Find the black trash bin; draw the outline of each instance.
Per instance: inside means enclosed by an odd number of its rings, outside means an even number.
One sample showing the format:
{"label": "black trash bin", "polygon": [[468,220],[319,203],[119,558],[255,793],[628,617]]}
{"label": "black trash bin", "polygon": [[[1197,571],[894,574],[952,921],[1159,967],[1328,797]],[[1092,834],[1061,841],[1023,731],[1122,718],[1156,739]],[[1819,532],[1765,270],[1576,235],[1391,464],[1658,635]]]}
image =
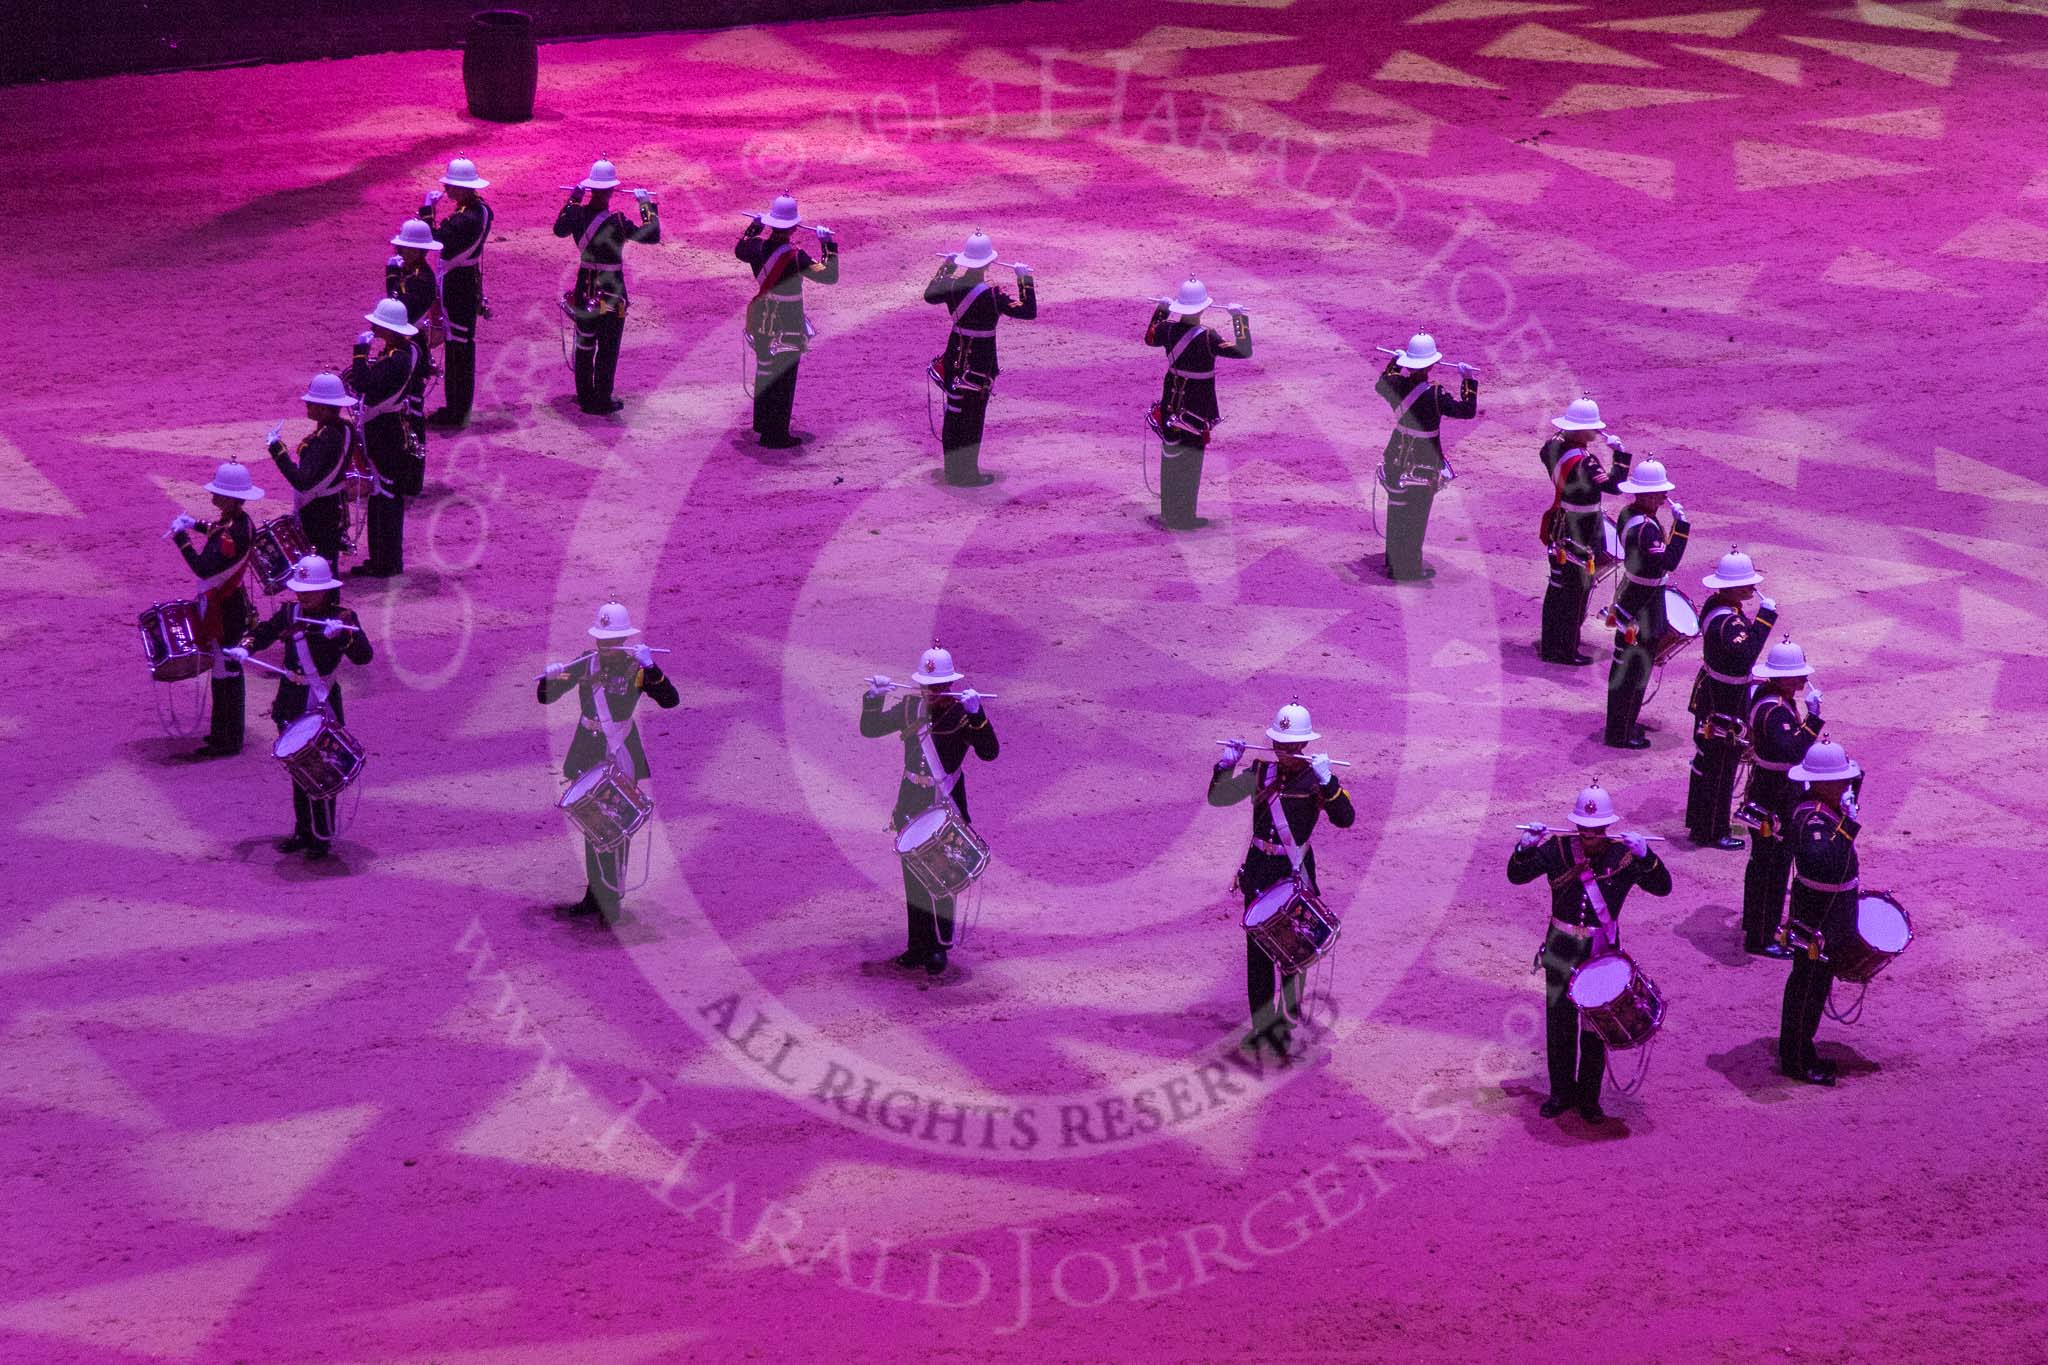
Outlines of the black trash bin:
{"label": "black trash bin", "polygon": [[516,122],[532,119],[537,84],[538,56],[531,15],[522,11],[495,9],[473,13],[464,51],[463,76],[469,111],[473,116],[491,121]]}

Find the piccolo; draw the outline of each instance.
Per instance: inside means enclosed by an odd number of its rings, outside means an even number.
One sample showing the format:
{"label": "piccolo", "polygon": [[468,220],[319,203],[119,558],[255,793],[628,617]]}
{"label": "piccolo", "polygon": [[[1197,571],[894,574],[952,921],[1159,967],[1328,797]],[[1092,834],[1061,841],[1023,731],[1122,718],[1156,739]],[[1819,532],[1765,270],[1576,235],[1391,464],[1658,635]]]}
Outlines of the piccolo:
{"label": "piccolo", "polygon": [[[1239,740],[1228,740],[1218,739],[1213,742],[1220,746],[1237,746],[1248,751],[1255,751],[1279,753],[1280,751],[1269,745],[1261,745],[1247,744]],[[1354,765],[1347,761],[1331,758],[1327,760],[1333,766],[1349,767]],[[1291,755],[1306,760],[1306,755]]]}
{"label": "piccolo", "polygon": [[365,633],[360,625],[336,619],[305,617],[299,617],[297,623],[309,626],[334,627],[359,633]]}
{"label": "piccolo", "polygon": [[[1568,827],[1554,827],[1538,822],[1516,824],[1515,828],[1523,831],[1556,834],[1575,834],[1588,832],[1585,828],[1576,826]],[[1634,836],[1646,842],[1666,842],[1665,837],[1638,833]]]}
{"label": "piccolo", "polygon": [[[1446,360],[1439,360],[1436,364],[1448,364],[1462,372],[1467,372],[1476,377],[1479,372],[1477,368],[1463,363]],[[1376,351],[1393,356],[1405,354],[1400,349],[1375,346]]]}

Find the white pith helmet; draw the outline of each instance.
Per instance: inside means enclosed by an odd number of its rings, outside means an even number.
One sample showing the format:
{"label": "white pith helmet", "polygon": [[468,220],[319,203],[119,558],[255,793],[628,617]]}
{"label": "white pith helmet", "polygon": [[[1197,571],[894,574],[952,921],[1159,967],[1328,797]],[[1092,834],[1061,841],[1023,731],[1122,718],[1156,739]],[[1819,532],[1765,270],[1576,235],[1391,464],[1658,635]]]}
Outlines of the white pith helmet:
{"label": "white pith helmet", "polygon": [[588,636],[600,640],[614,640],[628,638],[641,632],[631,624],[628,610],[623,604],[614,601],[604,603],[599,609],[594,623],[587,631]]}
{"label": "white pith helmet", "polygon": [[1563,416],[1551,419],[1554,427],[1561,431],[1604,430],[1607,424],[1601,419],[1597,402],[1591,398],[1583,397],[1570,402]]}
{"label": "white pith helmet", "polygon": [[775,229],[793,228],[800,223],[800,215],[797,200],[792,194],[785,193],[774,198],[768,212],[762,220],[767,227]]}
{"label": "white pith helmet", "polygon": [[1267,737],[1277,743],[1306,743],[1322,738],[1315,730],[1308,709],[1298,703],[1290,703],[1280,707],[1271,726],[1266,731]]}
{"label": "white pith helmet", "polygon": [[313,376],[305,393],[301,395],[301,401],[338,408],[353,406],[357,401],[355,397],[347,392],[342,380],[335,374],[323,372]]}
{"label": "white pith helmet", "polygon": [[976,231],[967,238],[961,250],[951,257],[957,267],[969,269],[982,268],[994,262],[998,255],[991,239],[985,232]]}
{"label": "white pith helmet", "polygon": [[617,176],[615,166],[610,160],[600,159],[593,162],[589,174],[579,183],[579,187],[588,190],[606,190],[616,188],[621,182]]}
{"label": "white pith helmet", "polygon": [[1406,346],[1395,355],[1395,363],[1403,369],[1412,370],[1426,369],[1442,360],[1442,355],[1431,334],[1418,332],[1412,336]]}
{"label": "white pith helmet", "polygon": [[1790,769],[1788,775],[1792,780],[1806,782],[1846,781],[1861,775],[1861,767],[1848,757],[1843,746],[1831,741],[1819,741],[1810,746],[1801,761]]}
{"label": "white pith helmet", "polygon": [[479,190],[488,186],[490,182],[477,174],[477,169],[473,161],[467,158],[456,158],[449,162],[447,172],[441,179],[441,183],[452,187]]}
{"label": "white pith helmet", "polygon": [[1782,640],[1771,645],[1764,658],[1752,666],[1751,677],[1759,681],[1787,677],[1810,677],[1814,671],[1806,657],[1802,646],[1790,640]]}
{"label": "white pith helmet", "polygon": [[1605,828],[1617,822],[1619,818],[1614,809],[1611,798],[1607,791],[1596,782],[1582,789],[1575,799],[1570,817],[1572,823],[1582,828]]}
{"label": "white pith helmet", "polygon": [[260,501],[265,495],[263,490],[255,485],[247,467],[240,462],[228,461],[220,464],[213,480],[202,487],[211,494],[237,499],[244,502]]}
{"label": "white pith helmet", "polygon": [[417,336],[418,329],[409,321],[404,303],[396,298],[388,297],[377,301],[371,312],[364,315],[365,320],[377,327],[406,336]]}
{"label": "white pith helmet", "polygon": [[956,669],[952,655],[948,649],[935,646],[923,652],[917,669],[912,675],[912,681],[921,686],[936,686],[960,680],[966,676]]}
{"label": "white pith helmet", "polygon": [[422,219],[410,218],[403,223],[399,232],[390,239],[390,244],[398,247],[425,250],[440,250],[443,243],[435,239],[431,227]]}
{"label": "white pith helmet", "polygon": [[1751,586],[1763,582],[1763,575],[1756,570],[1750,556],[1732,548],[1730,552],[1720,558],[1714,571],[1702,577],[1703,585],[1714,590]]}
{"label": "white pith helmet", "polygon": [[1633,467],[1628,478],[1617,485],[1619,491],[1628,494],[1646,494],[1675,491],[1676,486],[1669,478],[1664,464],[1658,460],[1652,458],[1639,461]]}
{"label": "white pith helmet", "polygon": [[343,585],[334,576],[330,562],[323,555],[309,554],[295,562],[291,575],[286,584],[287,589],[296,592],[312,592],[338,589]]}
{"label": "white pith helmet", "polygon": [[1201,280],[1191,277],[1183,282],[1179,289],[1177,298],[1168,305],[1168,313],[1178,316],[1198,315],[1212,305],[1211,297]]}

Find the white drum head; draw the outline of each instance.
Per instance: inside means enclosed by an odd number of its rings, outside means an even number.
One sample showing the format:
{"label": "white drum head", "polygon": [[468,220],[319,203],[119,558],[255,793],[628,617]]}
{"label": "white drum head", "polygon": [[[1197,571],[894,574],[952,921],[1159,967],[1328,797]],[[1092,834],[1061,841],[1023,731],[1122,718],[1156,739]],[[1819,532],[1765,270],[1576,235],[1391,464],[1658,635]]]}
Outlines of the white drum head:
{"label": "white drum head", "polygon": [[948,812],[944,806],[934,806],[916,817],[901,831],[895,843],[898,853],[907,853],[923,844],[932,837],[945,822]]}
{"label": "white drum head", "polygon": [[1568,993],[1573,1003],[1583,1008],[1597,1007],[1612,1002],[1626,991],[1635,974],[1632,964],[1620,955],[1608,955],[1591,961],[1579,968],[1570,981]]}
{"label": "white drum head", "polygon": [[1259,895],[1245,913],[1243,927],[1250,928],[1278,914],[1294,897],[1295,887],[1291,881],[1283,879]]}
{"label": "white drum head", "polygon": [[1696,611],[1688,599],[1676,589],[1667,587],[1664,591],[1664,602],[1666,621],[1672,631],[1685,636],[1697,636],[1700,632],[1700,622]]}
{"label": "white drum head", "polygon": [[570,807],[580,801],[605,780],[608,770],[606,764],[599,764],[585,772],[575,779],[557,803],[560,808]]}
{"label": "white drum head", "polygon": [[284,758],[296,753],[311,743],[323,728],[324,718],[317,715],[307,715],[292,723],[279,738],[274,746],[273,752],[275,757]]}
{"label": "white drum head", "polygon": [[1894,954],[1904,951],[1912,935],[1904,913],[1896,904],[1881,896],[1864,895],[1859,898],[1857,909],[1857,933],[1865,942],[1878,951]]}

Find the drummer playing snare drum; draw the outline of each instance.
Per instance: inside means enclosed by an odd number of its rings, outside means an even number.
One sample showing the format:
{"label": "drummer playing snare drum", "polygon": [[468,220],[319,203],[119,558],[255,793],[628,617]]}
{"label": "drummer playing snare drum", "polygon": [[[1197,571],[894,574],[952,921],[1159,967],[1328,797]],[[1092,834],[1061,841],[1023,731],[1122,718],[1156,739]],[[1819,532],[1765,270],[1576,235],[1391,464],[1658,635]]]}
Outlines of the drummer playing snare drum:
{"label": "drummer playing snare drum", "polygon": [[1541,877],[1548,879],[1552,897],[1551,921],[1539,957],[1546,974],[1546,1042],[1550,1094],[1539,1110],[1544,1118],[1556,1118],[1574,1106],[1588,1123],[1598,1125],[1606,1119],[1599,1102],[1607,1046],[1594,1031],[1581,1029],[1577,1008],[1567,994],[1572,973],[1590,958],[1619,950],[1617,916],[1631,887],[1661,898],[1672,890],[1671,874],[1640,833],[1610,836],[1607,829],[1618,820],[1608,793],[1596,783],[1580,791],[1570,814],[1573,831],[1526,828],[1508,862],[1508,881],[1519,886]]}
{"label": "drummer playing snare drum", "polygon": [[[1614,649],[1608,688],[1605,743],[1612,748],[1646,749],[1650,742],[1637,722],[1657,656],[1656,647],[1668,628],[1664,589],[1684,554],[1690,529],[1683,507],[1669,497],[1676,489],[1660,460],[1642,459],[1633,464],[1629,477],[1616,486],[1634,499],[1621,515],[1622,579],[1617,592]],[[1656,513],[1669,501],[1674,522],[1668,540]]]}
{"label": "drummer playing snare drum", "polygon": [[[359,666],[370,663],[373,651],[356,613],[340,604],[341,582],[335,578],[330,562],[320,555],[306,555],[298,563],[286,586],[295,596],[252,630],[247,647],[233,647],[226,652],[241,661],[277,642],[284,645],[286,662],[294,675],[280,680],[271,714],[281,735],[297,720],[318,708],[338,724],[344,723],[341,687],[335,675],[343,658]],[[309,861],[326,858],[335,824],[335,799],[313,799],[293,782],[294,832],[278,844],[280,852],[304,851]]]}
{"label": "drummer playing snare drum", "polygon": [[[869,738],[899,735],[903,748],[903,772],[890,825],[896,832],[943,799],[951,802],[963,821],[970,822],[963,764],[970,748],[983,762],[995,761],[1001,750],[981,696],[974,689],[954,687],[964,678],[947,649],[936,647],[925,651],[910,681],[921,690],[885,707],[884,699],[900,686],[883,674],[868,678],[859,720],[860,734]],[[933,897],[904,865],[908,944],[895,963],[905,969],[921,966],[933,977],[944,971],[954,937],[954,897]],[[934,781],[933,759],[943,775]]]}
{"label": "drummer playing snare drum", "polygon": [[[1265,735],[1272,743],[1273,761],[1256,760],[1243,774],[1235,770],[1247,746],[1241,741],[1228,741],[1213,770],[1208,789],[1208,803],[1222,808],[1255,797],[1251,841],[1235,880],[1247,910],[1264,891],[1292,875],[1300,877],[1312,891],[1319,892],[1310,840],[1319,816],[1326,814],[1334,828],[1350,828],[1355,818],[1353,803],[1334,774],[1328,754],[1306,755],[1306,745],[1320,738],[1305,707],[1291,703],[1280,708]],[[1290,1057],[1291,1020],[1301,1016],[1301,974],[1282,974],[1283,1009],[1274,1009],[1276,967],[1269,955],[1247,934],[1246,944],[1247,990],[1253,1028],[1243,1044],[1254,1053],[1263,1041],[1285,1062]],[[1273,817],[1276,807],[1285,811],[1284,834]]]}

